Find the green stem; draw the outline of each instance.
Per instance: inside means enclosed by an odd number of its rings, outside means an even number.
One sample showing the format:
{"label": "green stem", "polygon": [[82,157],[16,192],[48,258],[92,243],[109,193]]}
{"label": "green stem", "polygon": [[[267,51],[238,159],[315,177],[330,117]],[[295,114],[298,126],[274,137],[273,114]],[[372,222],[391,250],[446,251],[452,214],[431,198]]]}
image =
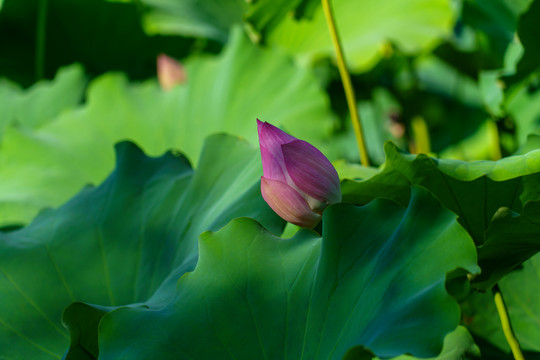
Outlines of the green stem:
{"label": "green stem", "polygon": [[422,117],[418,116],[412,119],[411,126],[413,135],[414,145],[414,151],[411,151],[411,153],[414,153],[421,154],[419,153],[428,154],[431,152],[430,140],[429,133],[427,125],[425,121]]}
{"label": "green stem", "polygon": [[369,162],[367,149],[365,143],[362,127],[358,113],[353,86],[346,65],[342,47],[336,27],[332,10],[329,0],[321,0],[324,12],[335,51],[336,54],[337,64],[340,74],[345,92],[347,102],[351,117],[352,122],[358,145],[362,165],[369,166]]}
{"label": "green stem", "polygon": [[488,129],[490,140],[490,151],[492,160],[497,160],[501,159],[502,155],[500,145],[500,139],[499,132],[496,121],[494,120],[488,120]]}
{"label": "green stem", "polygon": [[47,10],[48,0],[40,0],[37,14],[36,33],[35,56],[35,70],[36,82],[44,77],[45,57],[46,30],[47,14]]}
{"label": "green stem", "polygon": [[496,307],[500,318],[503,331],[507,341],[510,346],[512,352],[515,360],[525,360],[523,355],[518,341],[512,329],[506,306],[503,299],[501,291],[497,283],[492,290]]}

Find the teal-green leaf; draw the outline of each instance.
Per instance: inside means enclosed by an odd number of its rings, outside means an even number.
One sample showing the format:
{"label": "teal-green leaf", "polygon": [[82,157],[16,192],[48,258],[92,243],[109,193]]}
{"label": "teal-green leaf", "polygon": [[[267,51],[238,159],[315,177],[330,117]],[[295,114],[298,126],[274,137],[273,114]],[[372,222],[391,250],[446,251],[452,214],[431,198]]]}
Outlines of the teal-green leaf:
{"label": "teal-green leaf", "polygon": [[[69,330],[71,337],[71,343],[70,348],[63,359],[94,360],[98,358],[99,352],[97,337],[92,331],[93,328],[98,328],[101,318],[109,311],[113,308],[102,307],[94,305],[92,306],[79,302],[75,302],[66,308],[62,316],[62,324]],[[79,322],[92,325],[85,327],[78,327]]]}
{"label": "teal-green leaf", "polygon": [[60,205],[88,183],[99,184],[114,167],[113,144],[128,139],[135,142],[151,155],[156,156],[171,148],[180,149],[193,163],[197,163],[204,138],[213,133],[226,132],[244,137],[253,144],[257,144],[256,117],[282,127],[295,136],[319,146],[329,133],[333,117],[329,110],[328,100],[310,70],[297,68],[288,57],[278,52],[257,48],[238,30],[222,54],[216,57],[195,57],[186,63],[188,82],[168,92],[162,91],[154,81],[137,84],[130,84],[123,75],[107,74],[91,82],[86,95],[87,104],[73,111],[65,112],[51,122],[35,130],[10,127],[6,129],[0,156],[0,225],[29,222],[43,207]]}
{"label": "teal-green leaf", "polygon": [[324,212],[322,238],[312,231],[302,230],[290,239],[281,239],[272,235],[252,219],[242,218],[234,220],[218,232],[207,232],[201,235],[199,242],[200,256],[196,269],[180,278],[174,297],[168,304],[147,302],[148,307],[121,307],[105,315],[99,327],[100,359],[226,359],[341,359],[351,347],[362,345],[383,358],[408,353],[421,357],[434,356],[440,352],[444,336],[459,324],[459,307],[445,289],[446,272],[460,267],[474,273],[478,271],[474,245],[467,233],[457,224],[455,215],[443,207],[425,190],[415,187],[409,208],[404,209],[393,201],[378,199],[363,207],[340,203],[330,207]]}
{"label": "teal-green leaf", "polygon": [[[42,212],[29,226],[19,230],[0,234],[0,292],[2,299],[0,310],[0,358],[49,359],[60,358],[69,344],[69,335],[60,322],[63,309],[73,302],[82,302],[105,306],[114,306],[140,303],[153,297],[155,302],[163,301],[175,287],[177,279],[185,272],[193,269],[198,259],[197,239],[200,233],[207,230],[217,230],[237,216],[251,216],[276,233],[281,231],[284,223],[266,204],[260,194],[260,158],[257,149],[232,136],[217,135],[208,139],[196,171],[192,170],[186,158],[169,152],[158,159],[146,157],[133,143],[122,143],[117,146],[117,168],[102,185],[96,188],[88,187],[59,209]],[[96,326],[102,313],[90,313],[83,306],[64,313],[64,322],[75,332],[72,351],[76,352],[83,348],[95,350],[96,340],[88,339],[89,334],[95,334],[95,328],[77,328],[78,320]],[[164,295],[154,296],[157,289]]]}

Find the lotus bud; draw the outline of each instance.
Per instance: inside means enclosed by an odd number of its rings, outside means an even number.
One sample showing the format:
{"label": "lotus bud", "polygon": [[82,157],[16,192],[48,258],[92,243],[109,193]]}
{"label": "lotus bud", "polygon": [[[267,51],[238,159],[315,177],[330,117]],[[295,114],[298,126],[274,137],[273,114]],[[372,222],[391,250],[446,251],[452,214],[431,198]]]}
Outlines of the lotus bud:
{"label": "lotus bud", "polygon": [[296,138],[268,123],[257,120],[259,141],[263,168],[263,175],[261,179],[261,192],[264,199],[277,214],[285,220],[302,227],[313,228],[321,219],[323,210],[331,204],[341,202],[341,192],[338,174],[328,159],[317,149],[307,142]]}
{"label": "lotus bud", "polygon": [[183,66],[176,60],[164,54],[160,54],[157,58],[157,70],[158,80],[160,85],[162,89],[167,91],[171,89],[175,86],[181,84],[185,82],[187,78],[185,70]]}

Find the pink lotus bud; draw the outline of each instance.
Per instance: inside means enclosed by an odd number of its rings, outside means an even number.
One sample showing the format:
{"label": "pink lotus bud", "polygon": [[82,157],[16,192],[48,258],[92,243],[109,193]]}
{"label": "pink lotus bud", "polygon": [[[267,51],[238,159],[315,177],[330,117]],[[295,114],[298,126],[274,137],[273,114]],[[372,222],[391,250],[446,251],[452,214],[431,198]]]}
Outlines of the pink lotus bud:
{"label": "pink lotus bud", "polygon": [[183,66],[176,60],[164,54],[160,54],[157,58],[157,70],[158,80],[160,85],[163,90],[168,90],[172,89],[175,85],[181,84],[185,82],[187,78],[185,70]]}
{"label": "pink lotus bud", "polygon": [[258,132],[262,161],[263,173],[261,180],[261,190],[263,198],[276,213],[285,220],[302,227],[313,228],[320,220],[324,209],[329,205],[341,201],[341,192],[338,174],[328,159],[317,149],[305,141],[299,140],[268,123],[257,120]]}

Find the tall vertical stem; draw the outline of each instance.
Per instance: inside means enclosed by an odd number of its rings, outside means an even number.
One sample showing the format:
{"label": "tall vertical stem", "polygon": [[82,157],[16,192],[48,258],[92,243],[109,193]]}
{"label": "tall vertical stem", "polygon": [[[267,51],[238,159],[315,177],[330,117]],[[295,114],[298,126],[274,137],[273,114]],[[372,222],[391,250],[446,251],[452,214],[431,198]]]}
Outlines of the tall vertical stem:
{"label": "tall vertical stem", "polygon": [[35,56],[35,73],[36,81],[41,79],[44,77],[45,57],[46,30],[48,0],[40,0],[39,2],[37,15],[36,28]]}
{"label": "tall vertical stem", "polygon": [[355,96],[349,73],[348,73],[341,44],[335,23],[332,9],[329,0],[321,0],[324,12],[335,51],[336,54],[337,64],[340,74],[345,92],[347,102],[355,134],[357,141],[362,165],[369,166],[369,159],[361,124],[356,104]]}
{"label": "tall vertical stem", "polygon": [[518,341],[512,329],[506,306],[502,297],[502,294],[498,285],[495,285],[492,290],[496,307],[499,314],[503,331],[507,341],[510,346],[512,352],[515,360],[525,360],[523,355]]}
{"label": "tall vertical stem", "polygon": [[500,143],[500,139],[499,132],[496,121],[493,119],[488,121],[488,129],[490,145],[490,150],[491,160],[498,160],[502,157]]}

